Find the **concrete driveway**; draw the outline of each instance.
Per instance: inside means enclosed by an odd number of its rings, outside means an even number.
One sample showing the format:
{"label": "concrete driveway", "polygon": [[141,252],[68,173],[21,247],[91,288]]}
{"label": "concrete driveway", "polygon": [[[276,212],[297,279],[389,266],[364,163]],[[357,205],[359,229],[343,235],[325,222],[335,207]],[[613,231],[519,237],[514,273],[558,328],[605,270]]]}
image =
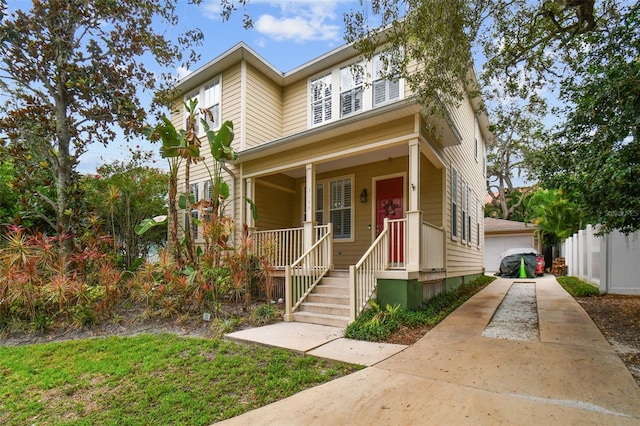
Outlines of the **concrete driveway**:
{"label": "concrete driveway", "polygon": [[[291,397],[223,422],[230,425],[343,425],[348,424],[419,425],[571,425],[640,425],[640,390],[627,369],[584,310],[566,293],[552,276],[532,280],[498,279],[463,305],[415,344],[359,372],[301,392]],[[534,342],[481,336],[514,280],[534,282],[538,316],[539,336]]]}

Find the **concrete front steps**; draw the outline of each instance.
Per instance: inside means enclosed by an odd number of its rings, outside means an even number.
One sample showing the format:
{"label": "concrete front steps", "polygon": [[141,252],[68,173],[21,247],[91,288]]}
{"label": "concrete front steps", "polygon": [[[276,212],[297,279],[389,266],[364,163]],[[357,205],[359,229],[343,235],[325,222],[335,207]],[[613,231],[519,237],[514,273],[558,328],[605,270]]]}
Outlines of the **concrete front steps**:
{"label": "concrete front steps", "polygon": [[350,303],[348,273],[347,271],[332,271],[329,275],[322,278],[322,279],[293,315],[294,321],[345,328],[349,322],[350,308]]}

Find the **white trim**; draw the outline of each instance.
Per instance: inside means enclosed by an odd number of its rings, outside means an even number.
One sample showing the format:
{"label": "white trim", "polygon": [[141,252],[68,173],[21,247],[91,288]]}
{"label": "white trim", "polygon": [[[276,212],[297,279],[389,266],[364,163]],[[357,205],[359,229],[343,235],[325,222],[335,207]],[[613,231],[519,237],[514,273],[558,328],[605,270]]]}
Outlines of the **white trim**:
{"label": "white trim", "polygon": [[[240,137],[240,150],[246,149],[246,131],[247,127],[245,123],[247,123],[247,71],[246,60],[243,58],[241,62],[241,93],[240,114],[241,118],[240,122],[241,126]],[[222,95],[221,97],[221,104],[222,102]]]}

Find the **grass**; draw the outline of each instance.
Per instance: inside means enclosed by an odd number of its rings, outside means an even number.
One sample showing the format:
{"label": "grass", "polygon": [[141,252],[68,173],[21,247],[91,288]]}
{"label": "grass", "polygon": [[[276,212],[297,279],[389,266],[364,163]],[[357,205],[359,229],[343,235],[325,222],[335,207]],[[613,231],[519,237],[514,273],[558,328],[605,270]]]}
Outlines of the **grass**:
{"label": "grass", "polygon": [[211,340],[179,337],[171,335],[143,335],[134,337],[114,337],[32,345],[19,347],[0,347],[0,425],[58,424],[175,424],[204,425],[232,417],[294,394],[302,390],[351,373],[361,367],[296,354],[291,351],[239,344],[218,339]]}
{"label": "grass", "polygon": [[430,299],[418,310],[412,311],[389,306],[385,307],[378,307],[373,303],[374,308],[366,310],[352,323],[348,326],[345,332],[345,337],[360,340],[379,342],[384,341],[394,332],[404,326],[411,327],[417,327],[423,325],[436,325],[466,301],[497,278],[483,275],[450,291],[438,295]]}
{"label": "grass", "polygon": [[579,278],[569,276],[556,277],[557,280],[566,291],[574,297],[587,297],[596,296],[600,294],[599,288],[578,279]]}

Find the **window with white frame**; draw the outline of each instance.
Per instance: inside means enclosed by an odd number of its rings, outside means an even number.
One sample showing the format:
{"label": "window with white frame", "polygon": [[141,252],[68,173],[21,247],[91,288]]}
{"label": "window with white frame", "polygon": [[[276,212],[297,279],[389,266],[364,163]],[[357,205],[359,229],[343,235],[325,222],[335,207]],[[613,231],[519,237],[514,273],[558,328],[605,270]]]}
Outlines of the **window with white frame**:
{"label": "window with white frame", "polygon": [[211,129],[220,128],[220,110],[221,92],[220,77],[218,77],[210,83],[204,86],[202,108],[207,109],[210,113],[204,118]]}
{"label": "window with white frame", "polygon": [[472,236],[473,232],[471,231],[473,230],[472,223],[472,211],[474,203],[473,202],[473,192],[471,186],[469,186],[468,189],[468,201],[467,224],[468,236],[467,240],[469,245],[471,245],[473,239]]}
{"label": "window with white frame", "polygon": [[461,217],[462,221],[461,236],[462,241],[465,242],[467,239],[467,199],[468,201],[467,194],[467,182],[462,179],[461,190]]}
{"label": "window with white frame", "polygon": [[373,108],[392,101],[398,100],[400,96],[400,80],[391,80],[384,78],[385,73],[387,73],[389,69],[388,63],[386,63],[383,55],[376,55],[373,60],[373,97]]}
{"label": "window with white frame", "polygon": [[328,74],[310,81],[310,103],[312,114],[312,125],[318,125],[326,122],[332,119],[332,74]]}
{"label": "window with white frame", "polygon": [[481,247],[481,223],[483,223],[484,212],[483,211],[484,207],[482,203],[478,200],[477,207],[477,229],[476,233],[477,243],[477,247]]}
{"label": "window with white frame", "polygon": [[[193,183],[189,185],[190,189],[191,201],[192,205],[198,203],[199,199],[200,201],[199,184],[197,183]],[[192,233],[194,240],[198,238],[198,225],[192,221]],[[198,220],[199,218],[199,210],[192,207],[191,213],[191,218]],[[185,211],[185,230],[188,225],[187,218],[187,214]]]}
{"label": "window with white frame", "polygon": [[329,218],[333,226],[334,239],[350,239],[352,236],[352,186],[351,178],[343,178],[345,179],[334,180],[329,182]]}
{"label": "window with white frame", "polygon": [[362,111],[363,107],[364,77],[364,70],[361,64],[354,64],[340,69],[340,116],[344,117],[354,113]]}
{"label": "window with white frame", "polygon": [[453,166],[451,169],[451,232],[452,238],[457,238],[458,234],[458,223],[457,219],[458,213],[458,205],[457,201],[458,195],[457,171]]}
{"label": "window with white frame", "polygon": [[[209,126],[214,129],[220,127],[221,80],[220,75],[198,89],[185,96],[185,103],[190,106],[190,101],[194,100],[198,101],[195,114],[195,132],[200,135],[203,130],[200,122],[201,118],[205,118]],[[210,110],[211,116],[207,114],[204,116],[200,113],[200,109]],[[187,126],[188,113],[185,109],[185,129]]]}

